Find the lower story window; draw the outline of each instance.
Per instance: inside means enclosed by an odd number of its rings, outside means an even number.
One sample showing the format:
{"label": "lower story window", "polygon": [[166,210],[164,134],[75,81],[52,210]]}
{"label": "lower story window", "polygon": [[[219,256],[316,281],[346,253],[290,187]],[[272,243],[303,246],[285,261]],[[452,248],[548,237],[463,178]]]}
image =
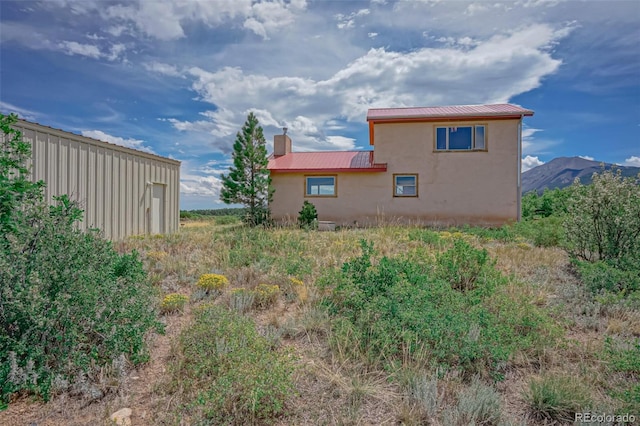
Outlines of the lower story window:
{"label": "lower story window", "polygon": [[399,197],[418,197],[417,175],[413,174],[394,174],[394,196]]}
{"label": "lower story window", "polygon": [[336,176],[312,176],[306,177],[306,196],[336,196]]}

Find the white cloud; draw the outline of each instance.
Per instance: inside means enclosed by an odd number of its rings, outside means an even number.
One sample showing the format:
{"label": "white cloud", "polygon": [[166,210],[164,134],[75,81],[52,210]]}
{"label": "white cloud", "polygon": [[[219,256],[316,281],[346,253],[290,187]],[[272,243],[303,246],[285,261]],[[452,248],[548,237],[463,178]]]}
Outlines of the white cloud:
{"label": "white cloud", "polygon": [[[389,107],[506,102],[515,95],[529,91],[539,86],[543,78],[557,71],[561,61],[552,57],[547,48],[555,42],[560,33],[547,25],[535,25],[484,40],[467,38],[461,39],[461,45],[442,48],[423,48],[405,52],[394,51],[386,48],[371,49],[326,79],[318,79],[284,76],[270,76],[245,71],[238,67],[225,67],[213,72],[197,67],[189,68],[188,73],[193,79],[192,87],[201,100],[217,106],[217,112],[204,114],[209,120],[205,122],[171,121],[176,128],[187,131],[195,127],[220,138],[216,143],[219,149],[228,152],[234,134],[241,126],[249,110],[261,111],[262,117],[268,117],[265,130],[278,131],[283,124],[290,128],[289,132],[297,149],[339,149],[352,144],[324,135],[325,126],[337,119],[360,123],[364,123],[367,109],[373,107]],[[531,145],[531,136],[539,129],[526,129],[524,147]]]}
{"label": "white cloud", "polygon": [[58,46],[65,54],[70,55],[77,55],[90,57],[96,59],[100,58],[102,55],[99,48],[95,45],[83,44],[73,41],[64,41],[58,44]]}
{"label": "white cloud", "polygon": [[113,44],[110,48],[109,54],[106,55],[106,58],[110,61],[114,61],[118,59],[125,51],[126,50],[126,46],[124,44],[120,43],[115,43],[117,44]]}
{"label": "white cloud", "polygon": [[142,34],[164,41],[180,39],[186,36],[185,30],[192,24],[201,23],[210,27],[216,27],[225,23],[240,20],[245,28],[268,40],[268,35],[295,21],[295,16],[306,8],[306,1],[301,0],[266,2],[254,2],[250,0],[219,0],[215,1],[201,0],[182,1],[178,0],[157,0],[151,1],[142,0],[121,4],[114,4],[101,11],[102,18],[115,24],[108,29],[112,34],[120,34],[127,29],[126,24],[131,24]]}
{"label": "white cloud", "polygon": [[354,28],[356,18],[368,15],[372,12],[368,9],[364,8],[354,12],[347,14],[338,13],[333,17],[338,21],[337,26],[340,29],[347,29]]}
{"label": "white cloud", "polygon": [[176,77],[182,75],[182,74],[175,65],[165,64],[167,63],[153,62],[148,63],[144,63],[143,65],[146,70],[164,75]]}
{"label": "white cloud", "polygon": [[577,156],[580,158],[591,161],[594,161],[594,157],[588,156]]}
{"label": "white cloud", "polygon": [[194,195],[210,197],[214,200],[218,200],[222,186],[222,182],[220,178],[213,176],[202,176],[187,174],[180,177],[180,190],[181,194]]}
{"label": "white cloud", "polygon": [[559,140],[535,136],[535,135],[544,130],[534,128],[526,127],[526,123],[522,131],[522,155],[539,154],[549,154],[550,148],[562,142]]}
{"label": "white cloud", "polygon": [[99,130],[86,130],[81,132],[83,136],[99,140],[117,145],[126,147],[150,153],[155,153],[150,147],[144,145],[144,141],[130,138],[126,139],[117,136],[113,136]]}
{"label": "white cloud", "polygon": [[630,157],[625,159],[624,163],[622,164],[625,166],[640,167],[640,156],[632,156]]}
{"label": "white cloud", "polygon": [[369,38],[374,38],[378,36],[378,33],[374,32],[369,32],[368,35]]}
{"label": "white cloud", "polygon": [[522,171],[523,172],[525,172],[535,167],[545,164],[545,162],[540,160],[537,156],[533,156],[527,155],[527,156],[523,158],[521,163]]}
{"label": "white cloud", "polygon": [[327,136],[327,140],[332,147],[336,147],[339,150],[353,150],[355,147],[355,139],[341,136]]}
{"label": "white cloud", "polygon": [[128,30],[128,28],[124,25],[113,25],[115,26],[108,27],[106,30],[107,33],[110,34],[115,37],[120,37],[124,32]]}
{"label": "white cloud", "polygon": [[36,121],[37,113],[31,110],[19,107],[10,103],[5,102],[0,99],[0,110],[5,114],[16,114],[20,118],[31,121]]}

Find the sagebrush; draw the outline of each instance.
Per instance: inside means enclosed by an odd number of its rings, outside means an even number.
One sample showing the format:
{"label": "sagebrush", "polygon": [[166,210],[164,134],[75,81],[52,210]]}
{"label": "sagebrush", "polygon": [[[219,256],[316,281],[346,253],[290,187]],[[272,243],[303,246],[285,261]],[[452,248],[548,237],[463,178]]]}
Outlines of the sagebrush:
{"label": "sagebrush", "polygon": [[[10,128],[17,118],[1,116],[3,143],[0,159],[0,311],[0,404],[7,401],[12,393],[23,391],[35,393],[46,399],[55,391],[63,391],[73,386],[75,382],[85,382],[96,376],[101,368],[125,357],[135,364],[147,360],[145,336],[150,329],[161,330],[161,325],[156,319],[154,290],[148,282],[137,253],[120,254],[95,231],[81,232],[74,225],[83,215],[77,204],[65,196],[56,197],[56,204],[48,207],[43,201],[43,183],[30,183],[25,165],[30,156],[30,145],[22,141],[22,135]],[[88,389],[92,397],[101,395],[88,384],[81,389]]]}

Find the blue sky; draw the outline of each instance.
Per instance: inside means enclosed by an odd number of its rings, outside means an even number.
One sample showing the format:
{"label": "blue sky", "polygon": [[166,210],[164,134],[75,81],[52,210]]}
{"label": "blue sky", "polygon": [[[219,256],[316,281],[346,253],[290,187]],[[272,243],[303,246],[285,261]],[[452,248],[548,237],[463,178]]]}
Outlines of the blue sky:
{"label": "blue sky", "polygon": [[375,107],[422,106],[511,102],[536,111],[534,117],[524,119],[523,170],[561,156],[582,156],[608,162],[640,166],[640,2],[536,0],[467,2],[438,0],[393,1],[389,0],[354,1],[150,0],[140,1],[82,0],[0,1],[0,109],[42,124],[182,160],[181,209],[225,207],[219,200],[220,175],[228,169],[232,144],[249,111],[257,113],[271,150],[273,136],[287,126],[296,151],[368,149],[367,108]]}

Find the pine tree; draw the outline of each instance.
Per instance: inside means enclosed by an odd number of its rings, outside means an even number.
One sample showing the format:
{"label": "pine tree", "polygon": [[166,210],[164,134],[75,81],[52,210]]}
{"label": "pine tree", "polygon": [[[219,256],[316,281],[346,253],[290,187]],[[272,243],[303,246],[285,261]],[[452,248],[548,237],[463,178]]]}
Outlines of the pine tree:
{"label": "pine tree", "polygon": [[251,111],[241,131],[237,133],[233,149],[233,164],[228,175],[222,175],[223,185],[221,193],[221,200],[227,204],[243,204],[246,208],[245,222],[252,226],[266,223],[269,219],[269,212],[268,205],[274,191],[271,185],[271,181],[267,167],[268,163],[266,144],[262,129],[255,115]]}

